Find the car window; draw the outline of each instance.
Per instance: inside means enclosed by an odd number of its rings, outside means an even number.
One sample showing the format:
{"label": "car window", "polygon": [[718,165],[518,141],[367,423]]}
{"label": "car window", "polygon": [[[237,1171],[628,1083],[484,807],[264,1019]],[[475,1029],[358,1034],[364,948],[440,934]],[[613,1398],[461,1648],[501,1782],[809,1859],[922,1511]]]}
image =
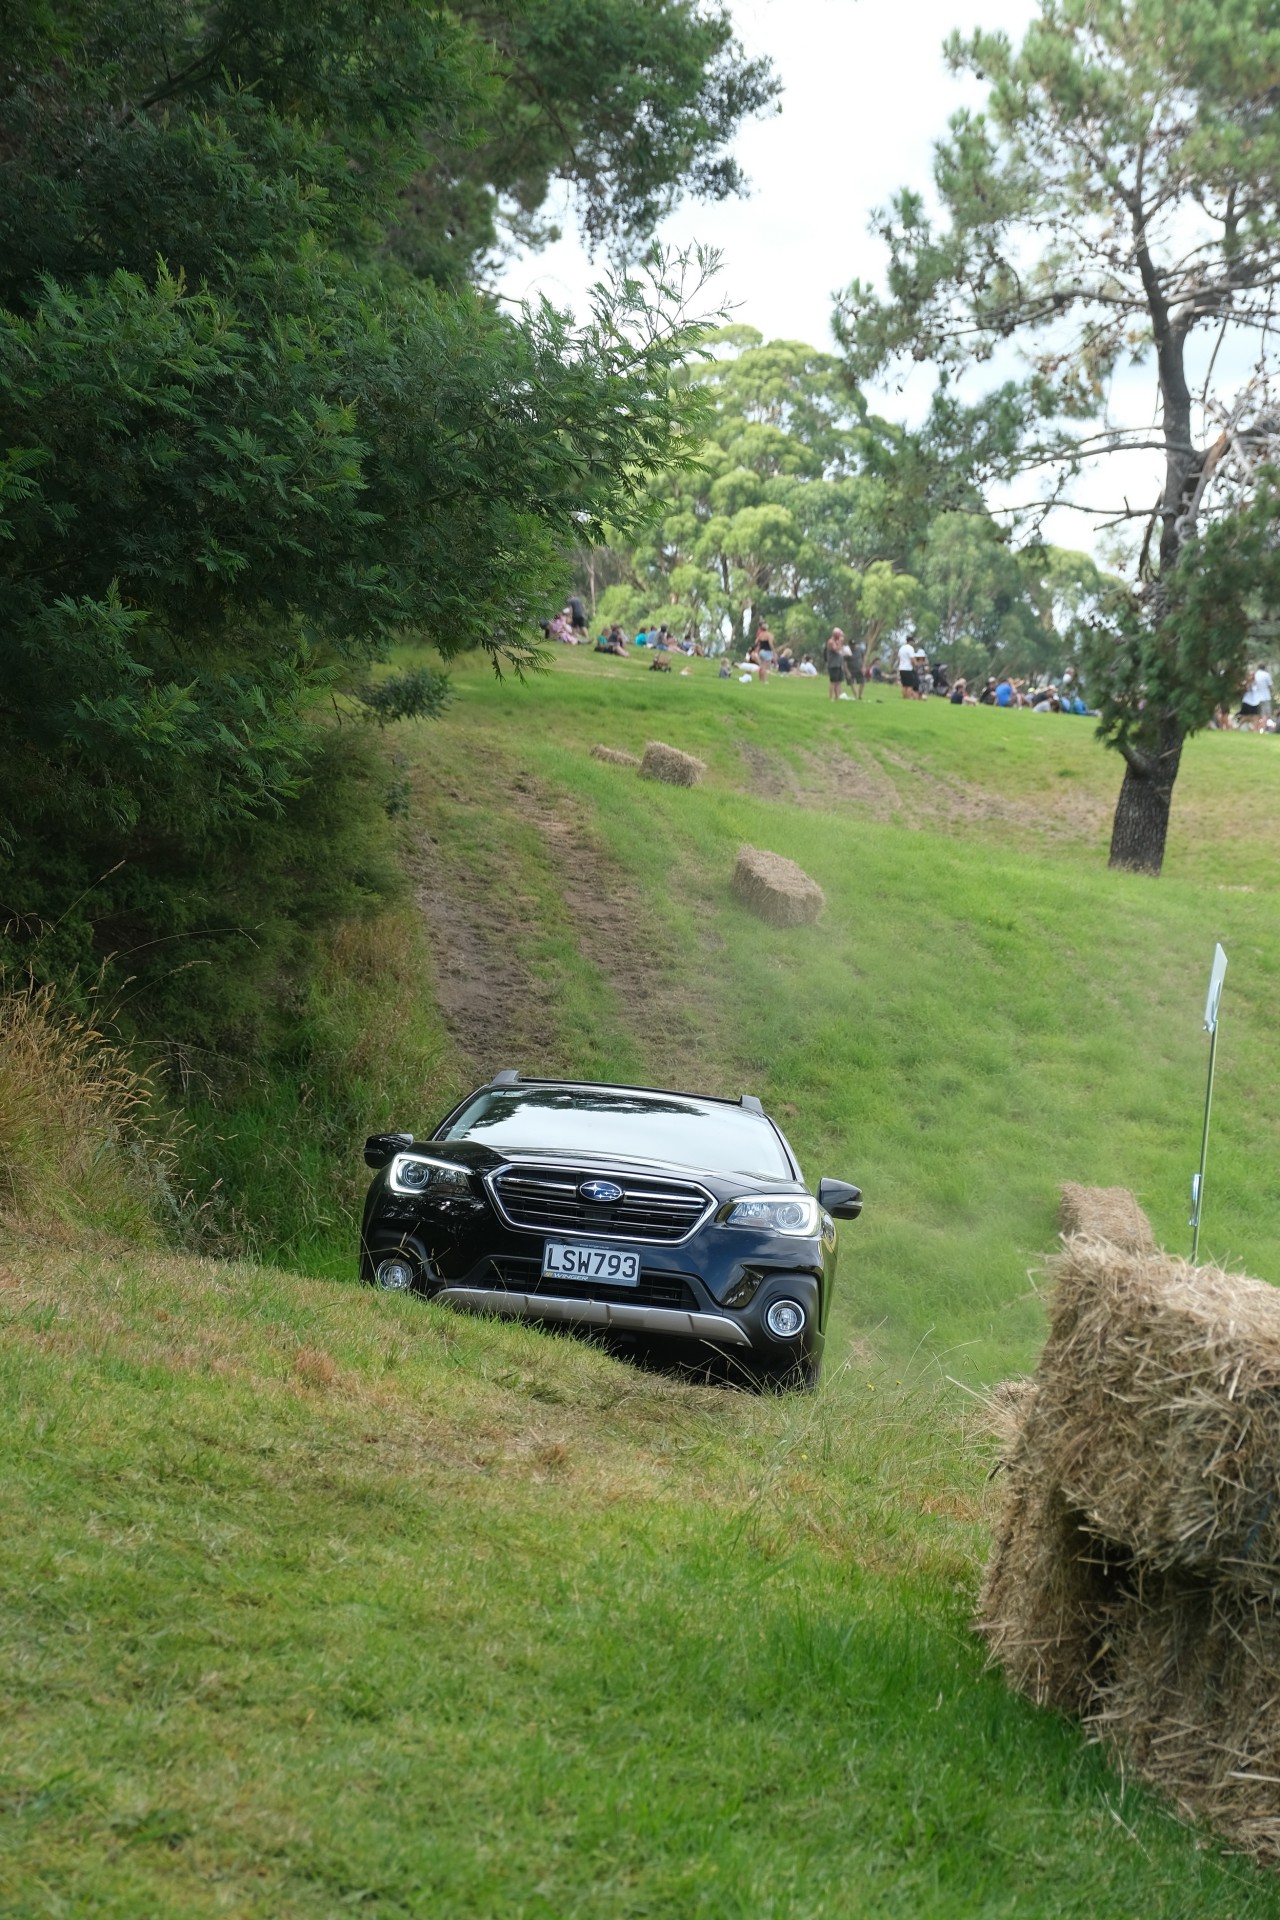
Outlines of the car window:
{"label": "car window", "polygon": [[474,1141],[502,1150],[585,1154],[670,1161],[709,1171],[773,1180],[795,1178],[777,1134],[768,1121],[741,1108],[675,1095],[632,1094],[601,1089],[550,1087],[483,1089],[455,1116],[437,1138]]}

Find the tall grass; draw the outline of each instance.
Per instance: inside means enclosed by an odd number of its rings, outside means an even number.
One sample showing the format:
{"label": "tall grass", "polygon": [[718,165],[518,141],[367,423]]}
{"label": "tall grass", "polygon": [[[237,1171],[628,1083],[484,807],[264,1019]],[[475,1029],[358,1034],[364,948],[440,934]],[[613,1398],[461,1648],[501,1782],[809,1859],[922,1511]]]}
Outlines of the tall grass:
{"label": "tall grass", "polygon": [[29,1230],[90,1229],[149,1244],[157,1241],[161,1214],[174,1211],[174,1141],[156,1115],[152,1075],[138,1067],[124,1047],[98,1026],[59,1005],[54,988],[30,983],[16,986],[0,979],[0,1220],[8,1227]]}
{"label": "tall grass", "polygon": [[368,1133],[420,1120],[451,1101],[442,1094],[445,1052],[439,1019],[431,1000],[431,968],[420,923],[413,908],[402,907],[341,923],[328,937],[285,1046],[261,1061],[213,1062],[210,1074],[190,1076],[183,1109],[189,1127],[179,1151],[183,1179],[203,1200],[187,1221],[187,1242],[216,1255],[273,1260],[322,1277],[349,1278],[354,1274],[357,1222],[368,1177],[359,1151]]}

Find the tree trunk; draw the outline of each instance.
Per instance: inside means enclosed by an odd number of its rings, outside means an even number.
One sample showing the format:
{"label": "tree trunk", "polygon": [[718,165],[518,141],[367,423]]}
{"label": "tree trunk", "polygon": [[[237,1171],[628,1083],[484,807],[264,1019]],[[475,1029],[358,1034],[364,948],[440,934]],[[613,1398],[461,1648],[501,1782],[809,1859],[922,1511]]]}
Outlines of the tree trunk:
{"label": "tree trunk", "polygon": [[1114,816],[1109,862],[1111,868],[1158,876],[1162,868],[1172,798],[1184,737],[1174,721],[1166,720],[1161,726],[1159,744],[1154,752],[1125,749],[1126,769]]}

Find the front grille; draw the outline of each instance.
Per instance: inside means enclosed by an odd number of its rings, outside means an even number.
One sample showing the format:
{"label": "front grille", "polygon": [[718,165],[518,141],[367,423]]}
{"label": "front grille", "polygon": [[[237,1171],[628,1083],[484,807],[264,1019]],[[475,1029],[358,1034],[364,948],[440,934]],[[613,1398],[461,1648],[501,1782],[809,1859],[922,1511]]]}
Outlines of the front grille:
{"label": "front grille", "polygon": [[[587,1233],[612,1239],[643,1240],[661,1244],[678,1244],[698,1226],[712,1204],[711,1197],[693,1183],[603,1174],[598,1170],[532,1169],[506,1168],[493,1176],[490,1183],[501,1210],[512,1226],[548,1233]],[[624,1189],[621,1200],[604,1205],[583,1199],[577,1190],[583,1181],[604,1177]]]}
{"label": "front grille", "polygon": [[685,1278],[679,1274],[641,1272],[638,1286],[613,1286],[593,1281],[571,1280],[542,1275],[540,1261],[495,1255],[485,1266],[468,1277],[466,1284],[476,1286],[500,1285],[509,1291],[531,1295],[543,1294],[559,1298],[602,1301],[677,1308],[686,1311],[701,1311],[702,1305]]}

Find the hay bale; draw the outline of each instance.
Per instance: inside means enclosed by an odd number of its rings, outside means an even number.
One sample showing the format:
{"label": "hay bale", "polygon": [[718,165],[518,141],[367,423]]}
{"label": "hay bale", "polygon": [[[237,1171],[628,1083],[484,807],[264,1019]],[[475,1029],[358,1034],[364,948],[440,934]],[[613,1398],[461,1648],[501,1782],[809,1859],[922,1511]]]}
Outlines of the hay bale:
{"label": "hay bale", "polygon": [[1042,1471],[1097,1534],[1128,1550],[1153,1570],[1205,1573],[1250,1590],[1280,1595],[1280,1292],[1257,1280],[1075,1236],[1054,1261],[1049,1337],[1038,1369],[1034,1434],[1027,1428]]}
{"label": "hay bale", "polygon": [[1072,1713],[1191,1818],[1208,1821],[1232,1843],[1270,1861],[1280,1858],[1280,1295],[1255,1280],[1075,1233],[1054,1262],[1049,1334],[1031,1392],[1016,1393],[1005,1411],[1003,1502],[975,1622],[1013,1685],[1037,1701]]}
{"label": "hay bale", "polygon": [[1000,1466],[1008,1466],[1034,1401],[1035,1382],[1028,1378],[1012,1378],[998,1383],[986,1393],[979,1396],[971,1417],[971,1425],[974,1431],[997,1442]]}
{"label": "hay bale", "polygon": [[1280,1861],[1280,1711],[1280,1618],[1275,1601],[1240,1595],[1209,1582],[1159,1574],[1137,1577],[1113,1621],[1107,1672],[1098,1682],[1085,1720],[1091,1734],[1112,1746],[1149,1783],[1168,1794],[1185,1817],[1210,1823],[1235,1846],[1273,1863]]}
{"label": "hay bale", "polygon": [[1125,1187],[1103,1188],[1067,1182],[1060,1187],[1060,1227],[1064,1235],[1083,1235],[1104,1240],[1136,1252],[1151,1252],[1155,1250],[1154,1236],[1149,1220],[1132,1194]]}
{"label": "hay bale", "polygon": [[648,742],[640,766],[641,776],[668,784],[685,787],[696,786],[706,770],[705,763],[695,757],[658,741]]}
{"label": "hay bale", "polygon": [[1097,1666],[1108,1642],[1108,1628],[1125,1591],[1126,1559],[1089,1533],[1081,1519],[1044,1477],[1012,1467],[978,1603],[975,1625],[988,1641],[991,1659],[1002,1667],[1011,1684],[1038,1704],[1084,1717],[1095,1705]]}
{"label": "hay bale", "polygon": [[737,898],[761,918],[775,926],[792,926],[813,923],[825,906],[825,897],[820,887],[793,861],[771,852],[743,846],[739,851],[732,881],[732,889]]}
{"label": "hay bale", "polygon": [[592,746],[591,757],[609,764],[635,769],[641,766],[640,758],[628,752],[601,744]]}

